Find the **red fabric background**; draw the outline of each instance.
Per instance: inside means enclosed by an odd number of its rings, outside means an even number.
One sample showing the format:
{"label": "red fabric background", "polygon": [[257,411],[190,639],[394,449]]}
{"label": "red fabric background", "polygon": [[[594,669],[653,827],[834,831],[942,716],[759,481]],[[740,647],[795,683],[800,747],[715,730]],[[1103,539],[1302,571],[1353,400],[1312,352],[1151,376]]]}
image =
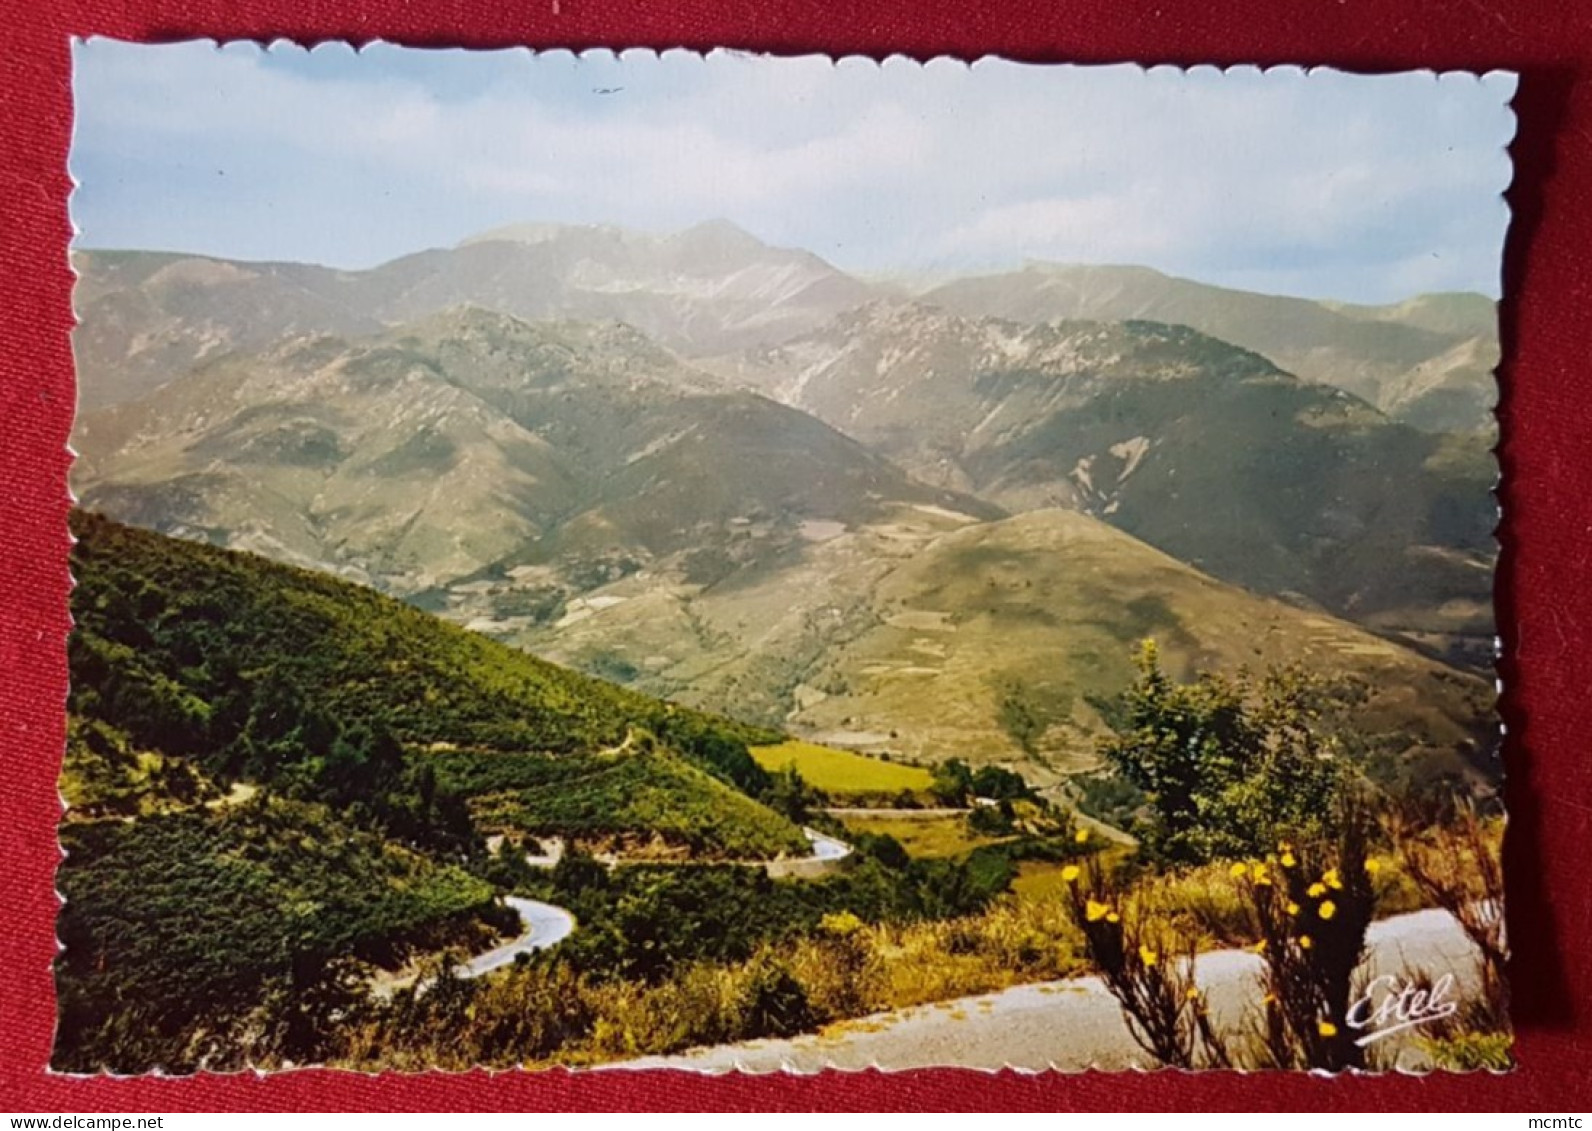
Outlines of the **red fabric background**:
{"label": "red fabric background", "polygon": [[[681,0],[648,6],[616,0],[537,0],[533,3],[282,0],[3,0],[8,51],[0,59],[0,655],[0,757],[8,768],[0,794],[0,1106],[13,1111],[298,1110],[856,1109],[1557,1110],[1592,1108],[1592,757],[1592,589],[1583,584],[1592,550],[1592,401],[1587,375],[1592,338],[1592,17],[1572,0],[1013,0],[972,5],[962,0]],[[1504,311],[1502,568],[1498,584],[1511,819],[1507,856],[1520,1069],[1507,1076],[1331,1080],[1261,1075],[1035,1076],[938,1072],[715,1079],[675,1073],[523,1074],[377,1078],[322,1072],[168,1080],[68,1080],[45,1073],[53,1029],[56,773],[64,736],[68,434],[73,403],[66,158],[71,123],[68,36],[93,34],[156,40],[194,37],[390,40],[431,46],[728,46],[789,52],[976,56],[992,52],[1030,60],[1329,64],[1359,69],[1516,69],[1522,72]]]}

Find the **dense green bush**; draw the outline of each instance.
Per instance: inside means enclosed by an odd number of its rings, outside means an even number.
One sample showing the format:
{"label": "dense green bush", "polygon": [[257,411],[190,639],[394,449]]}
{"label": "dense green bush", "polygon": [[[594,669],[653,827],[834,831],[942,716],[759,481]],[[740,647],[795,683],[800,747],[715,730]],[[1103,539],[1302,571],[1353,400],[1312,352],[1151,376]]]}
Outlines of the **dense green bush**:
{"label": "dense green bush", "polygon": [[1184,863],[1264,853],[1283,837],[1325,834],[1348,774],[1339,731],[1328,716],[1340,703],[1333,689],[1295,669],[1278,669],[1259,679],[1205,675],[1193,683],[1179,684],[1161,670],[1154,641],[1144,641],[1138,659],[1140,677],[1124,697],[1124,712],[1114,737],[1102,744],[1103,754],[1118,774],[1146,797],[1154,816],[1136,829],[1148,851],[1162,859]]}
{"label": "dense green bush", "polygon": [[425,758],[447,790],[472,798],[477,823],[488,830],[516,830],[538,836],[556,835],[596,842],[640,832],[667,845],[689,849],[695,858],[762,859],[785,853],[802,856],[810,850],[799,829],[742,795],[729,791],[695,766],[656,751],[628,750],[581,757],[496,753],[440,753]]}
{"label": "dense green bush", "polygon": [[82,1071],[241,1066],[247,1056],[313,1056],[318,1025],[306,1023],[318,1009],[345,1009],[356,999],[348,960],[392,965],[411,948],[484,937],[496,918],[491,887],[466,873],[347,826],[323,807],[263,798],[242,805],[65,825],[61,836],[67,855],[57,881],[66,900],[59,919],[60,1068]]}
{"label": "dense green bush", "polygon": [[947,918],[978,912],[1006,889],[1016,870],[1007,854],[974,852],[967,860],[906,860],[893,864],[859,852],[838,874],[819,880],[773,880],[763,870],[729,865],[631,865],[610,870],[579,854],[567,855],[544,882],[530,890],[573,911],[582,929],[559,948],[559,956],[581,970],[601,976],[657,980],[684,962],[702,960],[734,962],[748,959],[762,944],[814,933],[825,916],[845,912],[871,923]]}

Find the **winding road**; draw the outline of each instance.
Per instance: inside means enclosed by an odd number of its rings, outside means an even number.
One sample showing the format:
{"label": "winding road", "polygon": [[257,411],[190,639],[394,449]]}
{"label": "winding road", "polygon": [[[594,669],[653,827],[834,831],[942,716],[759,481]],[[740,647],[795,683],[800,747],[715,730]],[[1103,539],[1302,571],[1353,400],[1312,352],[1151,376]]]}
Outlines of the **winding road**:
{"label": "winding road", "polygon": [[[549,948],[571,935],[576,928],[576,920],[570,912],[555,905],[510,895],[504,902],[519,914],[523,929],[518,937],[478,955],[454,969],[458,977],[467,979],[481,976],[513,963],[518,956]],[[803,831],[812,847],[811,861],[833,861],[843,859],[853,853],[852,845],[805,827]],[[547,857],[527,856],[527,862],[535,866],[552,866],[562,854],[563,846],[561,841],[556,852]]]}
{"label": "winding road", "polygon": [[456,968],[457,976],[465,979],[477,977],[513,963],[517,956],[548,948],[568,937],[575,930],[576,921],[570,912],[554,905],[509,895],[504,902],[518,913],[524,929],[519,937],[483,953]]}
{"label": "winding road", "polygon": [[[1155,1068],[1131,1038],[1115,999],[1096,975],[1015,987],[1007,990],[870,1016],[832,1026],[820,1034],[713,1047],[616,1064],[613,1068],[678,1068],[720,1073],[733,1071],[814,1073],[827,1068],[853,1071],[879,1067],[899,1069],[954,1066],[994,1071],[1009,1067],[1020,1071]],[[1369,977],[1425,971],[1435,979],[1451,973],[1455,1001],[1478,993],[1480,968],[1477,952],[1456,921],[1446,911],[1426,910],[1379,921],[1368,932],[1368,957],[1361,971]],[[1249,951],[1225,950],[1204,953],[1196,959],[1195,976],[1220,1031],[1234,1029],[1257,997],[1261,958]],[[1403,1067],[1420,1030],[1413,1028],[1389,1035],[1383,1050]]]}
{"label": "winding road", "polygon": [[805,826],[802,831],[813,847],[811,858],[815,860],[828,861],[840,860],[850,855],[853,850],[850,845]]}

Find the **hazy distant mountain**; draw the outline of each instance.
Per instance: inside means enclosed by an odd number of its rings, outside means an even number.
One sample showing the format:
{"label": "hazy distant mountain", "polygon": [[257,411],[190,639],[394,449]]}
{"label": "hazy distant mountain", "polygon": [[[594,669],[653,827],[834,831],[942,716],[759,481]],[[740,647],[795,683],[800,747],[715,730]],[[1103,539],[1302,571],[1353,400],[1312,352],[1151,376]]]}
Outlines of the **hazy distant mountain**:
{"label": "hazy distant mountain", "polygon": [[[531,320],[623,321],[687,357],[706,357],[785,342],[873,299],[901,297],[898,283],[855,279],[806,251],[771,247],[726,221],[712,221],[674,234],[656,235],[605,226],[519,225],[482,233],[453,248],[424,251],[361,272],[290,263],[245,263],[172,253],[79,252],[76,303],[82,324],[75,338],[83,402],[88,408],[126,401],[232,349],[254,350],[295,333],[363,334],[460,305],[475,305]],[[1358,306],[1248,293],[1177,279],[1145,268],[1033,265],[1007,274],[952,280],[930,289],[925,300],[960,314],[1038,323],[1060,319],[1115,321],[1139,319],[1181,324],[1262,354],[1288,372],[1348,389],[1400,420],[1430,431],[1490,429],[1498,348],[1494,303],[1477,294],[1422,295],[1390,306]]]}
{"label": "hazy distant mountain", "polygon": [[339,293],[341,273],[310,265],[278,263],[241,263],[167,252],[75,252],[72,261],[78,276],[73,301],[79,322],[73,336],[80,405],[87,410],[136,399],[199,364],[234,350],[256,350],[291,335],[315,333],[360,334],[380,330],[382,320]]}
{"label": "hazy distant mountain", "polygon": [[1495,471],[1484,439],[1428,435],[1390,421],[1359,398],[1332,387],[1300,381],[1260,356],[1182,327],[1147,322],[1028,325],[992,319],[964,319],[923,304],[878,303],[842,316],[821,330],[772,349],[754,351],[723,367],[728,375],[820,417],[931,483],[976,495],[1013,512],[1057,505],[1092,513],[1215,576],[1267,593],[1298,595],[1344,615],[1442,645],[1470,646],[1479,658],[1491,647],[1490,572],[1495,514],[1488,491]]}
{"label": "hazy distant mountain", "polygon": [[1320,305],[1355,319],[1403,324],[1442,334],[1451,334],[1463,337],[1496,337],[1498,330],[1498,311],[1496,302],[1484,295],[1472,292],[1438,292],[1418,295],[1395,304],[1371,305],[1325,302]]}
{"label": "hazy distant mountain", "polygon": [[872,297],[872,289],[807,251],[771,247],[728,221],[717,220],[661,237],[612,227],[519,226],[483,233],[448,253],[431,253],[441,267],[382,310],[388,318],[408,317],[465,301],[529,319],[621,320],[687,356],[709,355],[790,337]]}
{"label": "hazy distant mountain", "polygon": [[[1423,295],[1393,306],[1365,307],[1259,294],[1202,284],[1140,267],[1086,266],[1033,263],[1018,271],[954,281],[930,290],[923,299],[966,316],[994,316],[1032,323],[1060,319],[1120,320],[1139,319],[1181,324],[1261,354],[1289,372],[1351,391],[1399,419],[1432,431],[1491,429],[1490,407],[1497,401],[1493,372],[1499,357],[1495,303],[1484,296],[1472,294]],[[1442,371],[1442,391],[1431,391],[1437,369]]]}
{"label": "hazy distant mountain", "polygon": [[853,523],[874,516],[888,503],[945,503],[993,516],[997,509],[924,486],[818,420],[754,394],[726,389],[626,326],[565,323],[533,326],[503,315],[461,308],[363,339],[296,337],[259,353],[228,355],[136,402],[86,414],[78,421],[75,484],[84,504],[140,526],[195,536],[345,573],[403,595],[440,587],[492,565],[550,563],[598,579],[644,567],[652,557],[689,550],[708,560],[745,563],[800,543],[806,523]]}
{"label": "hazy distant mountain", "polygon": [[812,328],[873,296],[872,289],[807,252],[769,247],[728,222],[716,221],[663,237],[606,227],[521,227],[486,233],[455,248],[420,252],[365,271],[341,271],[304,264],[250,263],[164,253],[78,252],[76,304],[81,322],[75,341],[83,403],[90,408],[131,400],[198,364],[234,349],[253,350],[295,333],[365,334],[459,305],[472,305],[533,320],[621,321],[686,354],[715,354],[783,339]]}

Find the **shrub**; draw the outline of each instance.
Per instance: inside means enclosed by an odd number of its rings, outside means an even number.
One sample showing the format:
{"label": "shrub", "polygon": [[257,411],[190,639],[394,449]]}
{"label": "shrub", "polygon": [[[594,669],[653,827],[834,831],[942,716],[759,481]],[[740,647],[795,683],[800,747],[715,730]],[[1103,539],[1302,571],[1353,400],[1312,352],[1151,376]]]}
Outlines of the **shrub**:
{"label": "shrub", "polygon": [[817,1016],[824,1021],[861,1016],[885,1006],[883,969],[874,945],[872,930],[850,911],[823,915],[817,935],[798,944],[793,967]]}
{"label": "shrub", "polygon": [[1333,699],[1332,689],[1297,668],[1275,669],[1259,680],[1205,675],[1190,685],[1177,684],[1161,670],[1155,642],[1145,640],[1136,659],[1140,677],[1125,695],[1116,736],[1102,744],[1102,755],[1130,785],[1144,794],[1155,816],[1142,831],[1146,848],[1154,855],[1177,862],[1200,862],[1220,857],[1263,853],[1283,830],[1321,833],[1342,787],[1342,766],[1327,718]]}
{"label": "shrub", "polygon": [[1341,832],[1335,839],[1296,846],[1284,841],[1265,860],[1232,863],[1230,871],[1251,913],[1256,949],[1264,960],[1263,1043],[1266,1057],[1274,1067],[1340,1070],[1364,1066],[1364,1053],[1347,1021],[1353,975],[1363,956],[1366,933],[1375,911],[1376,899],[1368,857],[1370,822],[1364,811],[1347,807],[1340,822]]}
{"label": "shrub", "polygon": [[1426,899],[1453,916],[1482,956],[1485,996],[1498,1027],[1507,1025],[1507,992],[1506,969],[1508,953],[1505,929],[1501,845],[1502,821],[1483,818],[1469,801],[1455,806],[1447,820],[1435,823],[1414,813],[1402,813],[1393,821],[1394,837],[1404,871]]}
{"label": "shrub", "polygon": [[1158,914],[1153,897],[1128,901],[1106,871],[1092,862],[1085,867],[1069,866],[1067,900],[1073,919],[1083,936],[1089,957],[1099,969],[1107,988],[1117,1000],[1134,1041],[1160,1064],[1188,1069],[1201,1065],[1230,1067],[1226,1046],[1211,1026],[1205,1000],[1194,981],[1195,948],[1191,940],[1179,941]]}

